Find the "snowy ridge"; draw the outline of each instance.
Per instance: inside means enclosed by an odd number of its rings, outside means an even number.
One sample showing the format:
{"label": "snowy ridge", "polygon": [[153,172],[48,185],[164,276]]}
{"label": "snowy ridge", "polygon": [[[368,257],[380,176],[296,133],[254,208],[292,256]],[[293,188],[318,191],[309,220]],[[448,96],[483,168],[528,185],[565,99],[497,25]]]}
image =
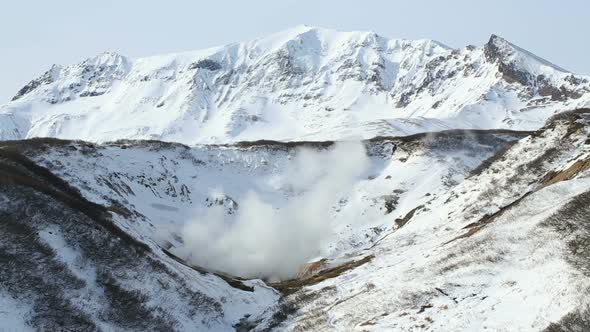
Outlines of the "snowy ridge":
{"label": "snowy ridge", "polygon": [[0,107],[0,139],[17,139],[42,136],[103,141],[122,139],[156,139],[190,144],[262,139],[289,140],[322,140],[352,137],[397,136],[450,128],[505,128],[526,130],[539,128],[547,118],[559,110],[572,109],[587,104],[590,97],[589,79],[569,73],[495,36],[484,46],[452,49],[432,40],[404,40],[388,39],[372,32],[344,32],[305,26],[301,26],[263,38],[199,51],[148,57],[134,60],[108,52],[75,65],[54,67],[19,91],[13,101]]}

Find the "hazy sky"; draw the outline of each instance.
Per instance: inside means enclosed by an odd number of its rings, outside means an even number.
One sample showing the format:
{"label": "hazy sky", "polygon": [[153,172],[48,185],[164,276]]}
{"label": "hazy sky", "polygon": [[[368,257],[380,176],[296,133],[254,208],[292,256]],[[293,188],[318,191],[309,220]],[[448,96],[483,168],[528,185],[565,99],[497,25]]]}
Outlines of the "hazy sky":
{"label": "hazy sky", "polygon": [[113,50],[132,57],[196,49],[255,38],[301,24],[319,26],[346,31],[357,30],[371,30],[388,37],[401,38],[432,38],[454,47],[485,43],[491,33],[495,33],[532,52],[574,72],[590,75],[590,0],[485,0],[408,0],[400,1],[356,0],[233,0],[199,1],[165,0],[103,0],[91,1],[57,0],[2,0],[0,7],[0,104],[8,101],[20,87],[49,68],[53,63],[66,64],[77,62],[105,50]]}

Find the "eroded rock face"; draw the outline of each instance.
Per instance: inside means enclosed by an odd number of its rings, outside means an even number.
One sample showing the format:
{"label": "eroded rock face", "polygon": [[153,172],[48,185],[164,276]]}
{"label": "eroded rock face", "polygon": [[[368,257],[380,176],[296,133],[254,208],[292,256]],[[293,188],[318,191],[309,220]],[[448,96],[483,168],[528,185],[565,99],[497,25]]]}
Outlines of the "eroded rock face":
{"label": "eroded rock face", "polygon": [[514,50],[511,44],[502,38],[496,35],[492,35],[489,40],[484,46],[484,53],[487,60],[498,65],[498,69],[504,79],[509,83],[513,83],[515,82],[525,86],[530,85],[533,75],[521,69],[509,59],[514,55]]}
{"label": "eroded rock face", "polygon": [[193,63],[189,66],[189,69],[205,69],[210,71],[214,71],[219,70],[222,68],[221,64],[215,61],[209,59],[206,59]]}

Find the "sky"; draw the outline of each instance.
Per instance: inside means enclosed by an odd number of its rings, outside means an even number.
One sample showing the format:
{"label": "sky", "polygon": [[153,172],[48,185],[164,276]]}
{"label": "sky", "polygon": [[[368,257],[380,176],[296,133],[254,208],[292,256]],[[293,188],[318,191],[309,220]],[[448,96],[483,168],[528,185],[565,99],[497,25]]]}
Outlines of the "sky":
{"label": "sky", "polygon": [[422,38],[434,39],[453,47],[462,47],[469,44],[482,45],[494,33],[562,67],[579,74],[590,74],[590,27],[587,23],[590,13],[590,0],[496,0],[492,1],[464,0],[361,0],[227,0],[205,1],[173,0],[110,0],[88,1],[60,0],[3,0],[0,4],[0,104],[9,101],[21,87],[50,68],[52,64],[69,64],[78,62],[106,50],[115,51],[133,58],[157,54],[200,49],[260,37],[302,24],[346,31],[374,31],[386,37],[415,39]]}

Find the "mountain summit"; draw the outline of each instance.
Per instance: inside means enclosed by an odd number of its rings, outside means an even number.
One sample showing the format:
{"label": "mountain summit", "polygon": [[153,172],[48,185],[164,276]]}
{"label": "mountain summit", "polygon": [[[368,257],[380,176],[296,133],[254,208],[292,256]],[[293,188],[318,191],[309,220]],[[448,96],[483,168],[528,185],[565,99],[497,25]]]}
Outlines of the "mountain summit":
{"label": "mountain summit", "polygon": [[372,32],[344,32],[314,27],[298,26],[263,38],[198,51],[140,58],[133,60],[112,52],[106,52],[74,65],[55,66],[23,87],[8,104],[0,106],[0,139],[18,139],[41,136],[102,141],[121,139],[158,139],[189,144],[261,139],[292,140],[317,140],[414,134],[420,132],[453,128],[480,128],[537,129],[556,111],[584,106],[590,102],[589,78],[570,73],[495,35],[483,46],[452,49],[436,41],[389,39]]}

